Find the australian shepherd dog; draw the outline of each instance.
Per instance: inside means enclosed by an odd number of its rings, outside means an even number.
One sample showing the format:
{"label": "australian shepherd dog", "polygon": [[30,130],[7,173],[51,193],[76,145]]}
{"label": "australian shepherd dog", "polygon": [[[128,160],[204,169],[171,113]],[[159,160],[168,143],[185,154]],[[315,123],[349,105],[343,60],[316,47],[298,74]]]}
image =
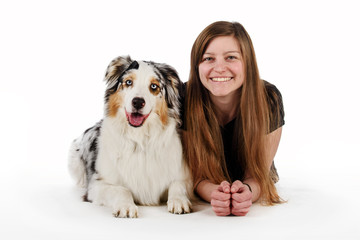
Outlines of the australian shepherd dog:
{"label": "australian shepherd dog", "polygon": [[69,155],[69,172],[79,185],[85,189],[84,200],[112,208],[114,217],[138,217],[138,205],[158,205],[162,202],[167,202],[168,212],[179,214],[191,212],[191,200],[192,184],[189,171],[183,159],[181,141],[179,135],[180,115],[179,89],[180,81],[177,73],[170,65],[156,63],[148,61],[134,61],[128,56],[115,58],[108,67],[105,76],[106,87],[104,116],[102,120],[87,130],[78,138],[72,142]]}

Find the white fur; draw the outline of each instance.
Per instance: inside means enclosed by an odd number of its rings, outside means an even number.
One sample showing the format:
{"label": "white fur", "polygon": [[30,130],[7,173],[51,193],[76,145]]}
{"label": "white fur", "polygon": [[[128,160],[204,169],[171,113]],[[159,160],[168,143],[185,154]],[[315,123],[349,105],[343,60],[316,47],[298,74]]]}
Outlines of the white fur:
{"label": "white fur", "polygon": [[[191,206],[187,194],[187,189],[191,188],[191,183],[186,179],[190,179],[182,160],[182,152],[181,143],[175,129],[175,121],[171,121],[165,130],[162,127],[160,123],[151,124],[146,124],[140,128],[132,128],[122,129],[122,125],[117,124],[115,119],[106,118],[103,123],[101,134],[99,140],[99,152],[97,169],[101,175],[97,174],[93,176],[92,182],[99,177],[102,179],[89,188],[89,193],[88,198],[98,204],[111,206],[115,215],[124,216],[123,209],[129,212],[129,217],[133,217],[137,216],[137,211],[133,202],[143,205],[159,205],[162,197],[166,197],[167,191],[169,191],[168,198],[170,201],[169,211],[176,213],[189,212]],[[139,134],[148,136],[144,141],[138,142],[137,139]],[[159,131],[165,131],[165,134],[159,135]],[[124,134],[114,134],[114,130]],[[115,130],[114,126],[120,128]],[[153,120],[149,119],[147,121],[151,122]],[[109,198],[113,202],[108,202]]]}
{"label": "white fur", "polygon": [[132,106],[131,102],[133,98],[138,97],[143,97],[145,100],[146,104],[142,110],[142,113],[146,115],[147,114],[152,110],[155,105],[156,101],[156,99],[149,91],[149,83],[151,78],[155,76],[153,71],[152,68],[143,62],[139,62],[140,67],[142,71],[138,71],[136,75],[137,79],[136,79],[132,88],[130,88],[124,89],[124,98],[125,106],[124,106],[128,113],[132,111]]}

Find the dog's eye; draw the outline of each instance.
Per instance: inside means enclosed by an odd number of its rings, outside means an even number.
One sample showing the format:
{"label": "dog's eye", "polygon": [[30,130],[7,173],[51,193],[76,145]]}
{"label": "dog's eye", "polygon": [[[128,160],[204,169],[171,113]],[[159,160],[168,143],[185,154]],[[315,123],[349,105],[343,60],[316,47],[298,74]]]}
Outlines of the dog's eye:
{"label": "dog's eye", "polygon": [[131,81],[133,80],[126,80],[125,83],[127,86],[131,86],[133,82]]}
{"label": "dog's eye", "polygon": [[150,87],[152,90],[156,90],[158,87],[159,86],[155,84],[151,84]]}

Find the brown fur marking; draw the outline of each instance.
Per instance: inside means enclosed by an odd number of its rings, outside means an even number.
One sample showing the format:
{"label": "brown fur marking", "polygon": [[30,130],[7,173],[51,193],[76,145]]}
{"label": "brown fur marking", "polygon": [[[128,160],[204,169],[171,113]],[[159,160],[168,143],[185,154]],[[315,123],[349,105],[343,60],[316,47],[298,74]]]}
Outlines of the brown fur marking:
{"label": "brown fur marking", "polygon": [[156,111],[154,111],[158,114],[163,125],[167,125],[168,119],[168,108],[165,100],[163,99],[165,98],[160,98],[162,99],[158,99],[156,107]]}
{"label": "brown fur marking", "polygon": [[122,106],[123,101],[123,97],[120,93],[120,88],[119,90],[114,93],[115,94],[110,95],[108,105],[108,115],[111,117],[115,117],[119,108]]}

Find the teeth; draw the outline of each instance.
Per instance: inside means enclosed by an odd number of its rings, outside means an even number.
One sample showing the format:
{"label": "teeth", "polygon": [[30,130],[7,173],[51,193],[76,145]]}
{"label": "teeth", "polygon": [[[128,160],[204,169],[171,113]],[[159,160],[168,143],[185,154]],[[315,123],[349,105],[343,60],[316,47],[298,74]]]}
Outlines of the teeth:
{"label": "teeth", "polygon": [[222,77],[220,78],[211,78],[212,81],[221,82],[223,82],[231,80],[231,77]]}

